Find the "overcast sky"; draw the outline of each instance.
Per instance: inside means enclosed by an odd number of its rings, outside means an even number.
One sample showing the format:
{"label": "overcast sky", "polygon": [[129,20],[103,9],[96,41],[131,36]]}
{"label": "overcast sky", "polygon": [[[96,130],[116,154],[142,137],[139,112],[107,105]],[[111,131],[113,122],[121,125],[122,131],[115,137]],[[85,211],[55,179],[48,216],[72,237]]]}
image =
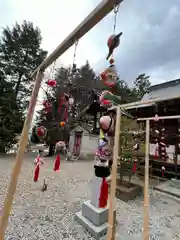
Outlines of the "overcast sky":
{"label": "overcast sky", "polygon": [[[174,79],[180,77],[180,73],[179,69],[180,63],[180,0],[153,0],[149,1],[141,0],[124,0],[120,8],[117,23],[117,32],[123,31],[122,41],[120,46],[115,53],[115,58],[117,67],[122,78],[127,80],[129,84],[135,79],[137,75],[144,72],[149,75],[153,84]],[[42,47],[50,52],[56,48],[59,44],[86,16],[101,0],[71,0],[67,1],[55,0],[48,1],[40,0],[0,0],[0,28],[7,25],[11,26],[16,21],[20,22],[24,20],[33,21],[34,25],[39,27],[42,32],[43,40]],[[97,72],[103,70],[108,64],[105,60],[107,52],[106,42],[109,35],[111,35],[113,27],[113,13],[111,13],[84,37],[80,40],[77,52],[77,61],[78,65],[82,65],[87,59]],[[74,51],[70,50],[60,58],[60,62],[66,64],[72,64],[73,52]]]}

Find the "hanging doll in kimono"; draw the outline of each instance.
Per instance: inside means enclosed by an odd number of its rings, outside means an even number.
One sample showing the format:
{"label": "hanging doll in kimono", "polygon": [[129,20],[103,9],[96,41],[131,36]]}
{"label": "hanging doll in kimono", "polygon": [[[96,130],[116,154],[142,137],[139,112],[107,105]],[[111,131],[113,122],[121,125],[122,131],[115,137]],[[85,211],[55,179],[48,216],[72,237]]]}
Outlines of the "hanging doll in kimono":
{"label": "hanging doll in kimono", "polygon": [[34,161],[35,166],[34,173],[34,182],[37,182],[39,178],[40,168],[41,165],[45,163],[44,162],[42,156],[43,151],[39,150],[39,152],[37,156]]}
{"label": "hanging doll in kimono", "polygon": [[113,117],[113,116],[108,115],[100,118],[100,135],[98,143],[98,145],[96,153],[96,162],[94,167],[95,169],[95,175],[98,177],[107,177],[110,175],[112,162],[113,156],[113,149],[114,129],[115,121]]}

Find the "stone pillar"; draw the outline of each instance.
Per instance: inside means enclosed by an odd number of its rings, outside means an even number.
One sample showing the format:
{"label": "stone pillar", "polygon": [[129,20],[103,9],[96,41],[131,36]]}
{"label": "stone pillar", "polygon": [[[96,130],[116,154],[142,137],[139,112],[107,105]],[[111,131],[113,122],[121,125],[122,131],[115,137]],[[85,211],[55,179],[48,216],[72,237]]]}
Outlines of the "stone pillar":
{"label": "stone pillar", "polygon": [[[102,180],[102,178],[99,178],[94,176],[92,183],[92,188],[91,199],[87,201],[82,204],[82,210],[76,214],[75,218],[95,239],[99,239],[107,233],[108,212],[108,206],[105,208],[99,208],[99,198]],[[114,216],[116,216],[115,213]]]}

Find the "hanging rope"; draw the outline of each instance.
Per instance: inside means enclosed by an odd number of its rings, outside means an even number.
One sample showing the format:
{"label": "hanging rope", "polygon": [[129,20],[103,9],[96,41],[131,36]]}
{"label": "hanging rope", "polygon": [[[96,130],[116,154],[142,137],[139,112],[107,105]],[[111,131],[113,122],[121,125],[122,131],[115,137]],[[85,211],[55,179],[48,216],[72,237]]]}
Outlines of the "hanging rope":
{"label": "hanging rope", "polygon": [[119,11],[119,8],[120,4],[116,4],[114,7],[114,20],[113,31],[115,34],[117,22],[117,15]]}
{"label": "hanging rope", "polygon": [[75,42],[75,46],[73,58],[73,66],[75,64],[76,56],[77,49],[79,41],[80,40],[76,40]]}

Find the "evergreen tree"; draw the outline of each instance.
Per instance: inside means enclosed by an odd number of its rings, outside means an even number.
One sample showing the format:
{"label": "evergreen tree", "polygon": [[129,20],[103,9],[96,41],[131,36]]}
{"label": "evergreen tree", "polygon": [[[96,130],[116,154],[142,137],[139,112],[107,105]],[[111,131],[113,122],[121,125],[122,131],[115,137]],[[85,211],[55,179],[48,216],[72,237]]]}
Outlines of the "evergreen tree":
{"label": "evergreen tree", "polygon": [[141,97],[143,97],[145,93],[147,93],[150,86],[151,86],[151,83],[148,75],[147,77],[145,73],[142,74],[140,74],[136,79],[134,82],[134,89],[131,90],[135,92],[136,92],[137,98],[139,100],[143,98]]}
{"label": "evergreen tree", "polygon": [[21,25],[17,23],[11,28],[8,27],[4,28],[0,42],[0,70],[4,71],[5,75],[6,75],[8,80],[10,80],[15,90],[15,99],[21,99],[21,107],[25,108],[27,107],[28,99],[27,97],[31,95],[30,94],[32,89],[33,79],[30,78],[30,75],[35,68],[41,63],[48,53],[40,47],[42,39],[40,31],[38,28],[33,26],[33,23],[25,21]]}
{"label": "evergreen tree", "polygon": [[13,87],[13,84],[8,81],[5,77],[4,73],[0,70],[0,153],[4,153],[11,148],[12,144],[16,144],[16,139],[15,137],[19,134],[20,134],[22,128],[23,120],[21,112],[18,109],[16,99],[16,93]]}

